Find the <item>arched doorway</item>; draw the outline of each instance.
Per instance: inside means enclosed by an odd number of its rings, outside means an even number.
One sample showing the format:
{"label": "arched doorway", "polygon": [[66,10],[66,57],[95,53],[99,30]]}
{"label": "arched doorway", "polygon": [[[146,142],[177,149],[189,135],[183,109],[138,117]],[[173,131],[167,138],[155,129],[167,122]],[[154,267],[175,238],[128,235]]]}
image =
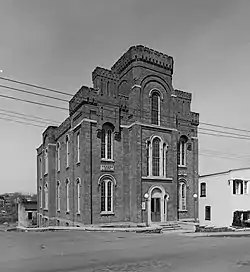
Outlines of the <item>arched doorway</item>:
{"label": "arched doorway", "polygon": [[154,222],[166,222],[167,220],[167,213],[168,207],[167,209],[167,204],[169,197],[167,193],[166,195],[165,189],[161,186],[154,186],[150,188],[149,192],[148,211],[148,218],[149,223]]}

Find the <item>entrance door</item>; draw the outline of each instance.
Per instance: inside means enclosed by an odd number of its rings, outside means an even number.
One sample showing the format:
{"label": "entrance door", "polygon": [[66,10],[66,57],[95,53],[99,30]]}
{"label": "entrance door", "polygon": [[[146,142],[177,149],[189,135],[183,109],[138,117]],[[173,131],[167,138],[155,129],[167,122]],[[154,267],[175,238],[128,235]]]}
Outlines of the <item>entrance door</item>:
{"label": "entrance door", "polygon": [[159,198],[152,198],[151,201],[151,221],[154,222],[160,222],[161,220],[161,199]]}

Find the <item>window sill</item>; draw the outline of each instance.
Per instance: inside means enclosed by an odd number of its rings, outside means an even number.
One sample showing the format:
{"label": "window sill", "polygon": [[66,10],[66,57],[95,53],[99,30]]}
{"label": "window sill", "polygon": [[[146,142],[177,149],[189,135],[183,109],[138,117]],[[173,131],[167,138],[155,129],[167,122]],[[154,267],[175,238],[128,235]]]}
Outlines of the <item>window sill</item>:
{"label": "window sill", "polygon": [[66,214],[69,214],[71,212],[67,211],[66,210]]}
{"label": "window sill", "polygon": [[169,178],[160,176],[143,176],[142,179],[145,180],[149,180],[153,181],[153,180],[157,181],[161,180],[162,181],[167,181],[172,182],[173,180],[173,178]]}
{"label": "window sill", "polygon": [[57,210],[57,213],[60,213],[60,210]]}
{"label": "window sill", "polygon": [[75,214],[79,216],[79,215],[82,213],[78,212]]}
{"label": "window sill", "polygon": [[67,171],[69,168],[69,166],[67,166],[66,169]]}
{"label": "window sill", "polygon": [[114,159],[109,159],[103,158],[102,157],[101,162],[114,162]]}
{"label": "window sill", "polygon": [[48,171],[47,173],[44,173],[44,176],[47,176],[48,175]]}
{"label": "window sill", "polygon": [[42,210],[47,211],[48,211],[48,208],[45,208]]}
{"label": "window sill", "polygon": [[100,215],[103,216],[112,216],[116,214],[113,212],[101,212]]}
{"label": "window sill", "polygon": [[181,168],[186,169],[188,167],[185,165],[178,165],[178,168]]}
{"label": "window sill", "polygon": [[178,212],[188,212],[188,210],[187,209],[181,210],[183,209],[179,209]]}
{"label": "window sill", "polygon": [[60,168],[58,171],[57,169],[57,173],[59,173],[60,172]]}
{"label": "window sill", "polygon": [[76,165],[79,166],[80,165],[80,161],[76,162]]}
{"label": "window sill", "polygon": [[205,195],[200,195],[200,198],[205,198],[207,196]]}

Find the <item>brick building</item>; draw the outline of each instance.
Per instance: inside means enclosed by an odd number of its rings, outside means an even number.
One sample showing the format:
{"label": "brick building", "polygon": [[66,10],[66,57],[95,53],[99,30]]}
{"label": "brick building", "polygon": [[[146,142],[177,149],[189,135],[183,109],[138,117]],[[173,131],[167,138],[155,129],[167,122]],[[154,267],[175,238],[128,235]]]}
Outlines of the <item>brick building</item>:
{"label": "brick building", "polygon": [[199,122],[199,115],[190,110],[191,94],[173,88],[172,84],[173,66],[173,58],[167,55],[140,45],[131,47],[109,70],[104,68],[98,67],[92,72],[93,88],[84,86],[79,90],[69,102],[69,116],[59,127],[49,126],[42,135],[43,141],[41,145],[37,150],[37,170],[38,216],[40,226],[51,224],[70,225],[93,224],[111,222],[159,222],[197,218],[197,204],[192,195],[198,191],[198,146],[197,129]]}

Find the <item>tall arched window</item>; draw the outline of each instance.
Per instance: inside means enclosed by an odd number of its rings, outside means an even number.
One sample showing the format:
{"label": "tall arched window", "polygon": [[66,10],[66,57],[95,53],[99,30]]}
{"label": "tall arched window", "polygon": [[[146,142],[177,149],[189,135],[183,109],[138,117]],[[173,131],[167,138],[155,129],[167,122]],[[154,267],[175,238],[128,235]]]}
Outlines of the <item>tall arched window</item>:
{"label": "tall arched window", "polygon": [[179,186],[179,210],[181,210],[182,211],[187,209],[186,202],[186,197],[187,193],[186,192],[187,188],[186,186],[186,182],[182,181],[180,181]]}
{"label": "tall arched window", "polygon": [[56,198],[57,196],[56,201],[57,199],[56,203],[57,207],[57,211],[60,211],[60,192],[61,194],[60,189],[60,181],[57,181],[56,194]]}
{"label": "tall arched window", "polygon": [[76,183],[76,190],[77,204],[77,208],[76,206],[77,210],[76,208],[78,214],[80,214],[81,197],[81,183],[80,178],[77,178]]}
{"label": "tall arched window", "polygon": [[203,181],[200,185],[200,197],[206,197],[206,183],[204,182]]}
{"label": "tall arched window", "polygon": [[60,157],[60,143],[57,143],[57,171],[60,171],[60,162],[61,158]]}
{"label": "tall arched window", "polygon": [[77,142],[77,163],[81,162],[80,161],[80,133],[78,130],[76,138]]}
{"label": "tall arched window", "polygon": [[40,156],[39,161],[39,169],[40,175],[40,179],[42,179],[43,172],[42,165],[42,159]]}
{"label": "tall arched window", "polygon": [[152,144],[152,175],[155,176],[159,176],[160,174],[160,139],[158,138],[154,138]]}
{"label": "tall arched window", "polygon": [[70,153],[69,146],[69,137],[67,134],[66,139],[66,167],[69,167],[69,157]]}
{"label": "tall arched window", "polygon": [[44,209],[47,210],[48,210],[49,204],[48,188],[48,184],[46,183],[44,187]]}
{"label": "tall arched window", "polygon": [[48,150],[46,147],[45,152],[44,158],[45,164],[45,168],[44,173],[47,174],[48,172]]}
{"label": "tall arched window", "polygon": [[101,180],[100,184],[101,194],[101,213],[112,213],[113,211],[113,187],[114,185],[113,180],[107,177],[105,177]]}
{"label": "tall arched window", "polygon": [[113,159],[113,129],[111,125],[105,124],[103,127],[101,134],[101,158],[104,159]]}
{"label": "tall arched window", "polygon": [[43,208],[43,193],[42,186],[39,187],[40,199],[40,208]]}
{"label": "tall arched window", "polygon": [[148,140],[147,139],[146,146],[147,166],[147,168],[146,175],[150,177],[150,176],[154,176],[167,177],[167,158],[168,146],[160,137],[156,136],[155,136]]}
{"label": "tall arched window", "polygon": [[182,136],[179,141],[178,146],[178,165],[181,166],[186,166],[186,162],[187,148],[187,140],[188,140],[186,136]]}
{"label": "tall arched window", "polygon": [[158,92],[157,91],[153,91],[151,97],[151,123],[156,125],[160,125],[160,96]]}
{"label": "tall arched window", "polygon": [[67,178],[66,183],[66,191],[65,189],[66,197],[66,211],[68,214],[69,210],[69,181]]}

